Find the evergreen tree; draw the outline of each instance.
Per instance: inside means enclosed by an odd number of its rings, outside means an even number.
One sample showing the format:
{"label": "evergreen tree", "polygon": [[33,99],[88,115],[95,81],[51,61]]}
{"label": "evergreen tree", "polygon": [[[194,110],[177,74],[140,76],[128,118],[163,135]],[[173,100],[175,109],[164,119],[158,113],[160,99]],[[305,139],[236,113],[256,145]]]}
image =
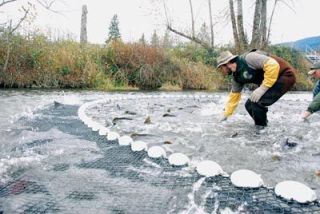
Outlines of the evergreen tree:
{"label": "evergreen tree", "polygon": [[107,43],[113,40],[121,39],[121,37],[119,29],[119,21],[117,15],[118,14],[115,14],[112,19],[109,27],[108,39],[106,40],[106,44]]}
{"label": "evergreen tree", "polygon": [[159,38],[156,32],[156,31],[155,29],[152,35],[151,41],[151,45],[154,47],[159,47]]}
{"label": "evergreen tree", "polygon": [[172,41],[169,34],[169,31],[167,30],[164,35],[162,41],[162,47],[166,49],[172,47]]}
{"label": "evergreen tree", "polygon": [[208,31],[208,25],[207,27],[206,23],[203,23],[200,29],[200,32],[198,34],[198,38],[202,41],[207,43],[208,45],[210,42],[210,35]]}
{"label": "evergreen tree", "polygon": [[146,42],[144,32],[139,40],[139,43],[143,45],[146,45]]}

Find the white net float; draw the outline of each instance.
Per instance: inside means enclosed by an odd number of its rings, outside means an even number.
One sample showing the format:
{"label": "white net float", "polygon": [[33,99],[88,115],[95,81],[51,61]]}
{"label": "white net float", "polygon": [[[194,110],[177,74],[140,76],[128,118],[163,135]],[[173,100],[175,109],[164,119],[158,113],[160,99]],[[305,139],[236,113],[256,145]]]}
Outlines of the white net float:
{"label": "white net float", "polygon": [[133,140],[130,136],[122,136],[118,139],[119,145],[123,146],[127,146],[132,145],[130,144],[134,141]]}
{"label": "white net float", "polygon": [[148,156],[152,158],[157,158],[166,157],[166,151],[160,146],[154,146],[148,149]]}
{"label": "white net float", "polygon": [[198,164],[196,168],[196,170],[200,175],[208,177],[211,177],[219,175],[223,173],[223,171],[220,165],[213,161],[212,161],[206,160],[208,161],[203,161]]}
{"label": "white net float", "polygon": [[232,173],[230,178],[233,185],[238,186],[236,187],[252,188],[256,188],[260,187],[264,184],[262,178],[261,180],[261,176],[250,170],[244,169],[240,169],[242,170],[238,170]]}
{"label": "white net float", "polygon": [[288,180],[290,181],[283,181],[279,183],[275,186],[275,194],[287,200],[294,200],[300,203],[306,203],[315,201],[317,198],[315,191],[314,191],[306,185],[299,182]]}
{"label": "white net float", "polygon": [[109,132],[107,135],[107,140],[112,141],[116,140],[121,136],[116,132]]}
{"label": "white net float", "polygon": [[141,141],[135,141],[131,143],[131,150],[134,151],[142,151],[147,150],[147,144],[145,142]]}
{"label": "white net float", "polygon": [[184,154],[182,153],[174,153],[169,156],[168,160],[170,164],[176,166],[181,166],[186,165],[190,162],[189,158]]}

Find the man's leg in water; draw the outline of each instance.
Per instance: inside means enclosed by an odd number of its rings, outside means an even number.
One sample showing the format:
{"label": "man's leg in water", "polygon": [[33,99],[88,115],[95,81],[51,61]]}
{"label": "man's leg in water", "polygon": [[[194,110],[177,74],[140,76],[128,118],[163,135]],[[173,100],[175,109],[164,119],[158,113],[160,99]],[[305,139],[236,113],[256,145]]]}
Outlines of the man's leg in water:
{"label": "man's leg in water", "polygon": [[248,112],[253,119],[255,123],[255,125],[262,126],[267,126],[268,121],[267,118],[267,114],[268,108],[266,107],[271,105],[281,98],[293,85],[295,81],[292,77],[292,76],[283,75],[279,77],[279,78],[273,86],[262,96],[260,100],[256,103],[252,102],[249,98],[246,102],[245,107]]}

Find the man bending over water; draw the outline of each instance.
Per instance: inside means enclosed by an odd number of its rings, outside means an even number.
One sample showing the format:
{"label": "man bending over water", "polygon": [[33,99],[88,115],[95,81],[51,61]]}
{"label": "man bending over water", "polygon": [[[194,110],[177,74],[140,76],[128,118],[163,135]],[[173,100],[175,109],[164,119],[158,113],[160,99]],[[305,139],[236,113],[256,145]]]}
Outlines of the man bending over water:
{"label": "man bending over water", "polygon": [[274,56],[258,50],[252,50],[252,51],[239,55],[234,55],[228,51],[222,52],[218,58],[218,66],[224,75],[232,75],[232,86],[228,101],[225,108],[223,117],[222,117],[221,121],[225,120],[234,112],[240,101],[241,92],[245,84],[252,83],[257,84],[259,87],[253,91],[250,97],[246,102],[245,107],[248,112],[253,119],[257,127],[266,127],[268,122],[267,117],[268,106],[274,103],[288,91],[292,88],[296,81],[295,70],[289,63],[280,57]]}

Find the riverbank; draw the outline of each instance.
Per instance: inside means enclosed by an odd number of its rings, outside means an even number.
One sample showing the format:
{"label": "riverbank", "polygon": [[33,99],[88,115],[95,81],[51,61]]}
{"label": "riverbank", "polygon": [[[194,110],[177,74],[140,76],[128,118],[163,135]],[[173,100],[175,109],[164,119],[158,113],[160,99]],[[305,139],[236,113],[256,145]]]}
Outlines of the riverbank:
{"label": "riverbank", "polygon": [[[223,77],[216,68],[216,57],[223,48],[216,48],[214,52],[210,53],[202,48],[189,43],[182,44],[169,48],[156,47],[139,43],[124,43],[120,41],[114,41],[105,45],[87,44],[81,46],[78,42],[67,40],[51,41],[43,35],[33,35],[26,37],[15,35],[10,42],[0,38],[0,88],[61,89],[90,89],[106,91],[123,90],[196,90],[208,90],[213,91],[226,90],[231,86],[228,78]],[[267,48],[269,52],[277,55],[287,60],[298,70],[297,77],[297,82],[293,90],[311,90],[313,82],[307,78],[308,63],[299,52],[287,48],[274,46]]]}

